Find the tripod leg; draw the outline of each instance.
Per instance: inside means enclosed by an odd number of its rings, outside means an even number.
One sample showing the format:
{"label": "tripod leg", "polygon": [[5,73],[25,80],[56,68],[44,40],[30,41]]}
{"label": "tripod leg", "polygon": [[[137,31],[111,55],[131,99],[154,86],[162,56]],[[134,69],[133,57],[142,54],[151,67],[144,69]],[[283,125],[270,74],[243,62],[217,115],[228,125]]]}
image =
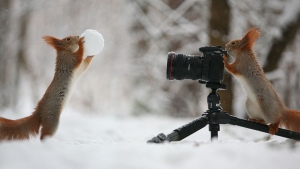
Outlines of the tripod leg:
{"label": "tripod leg", "polygon": [[148,141],[148,143],[161,143],[165,141],[179,141],[185,138],[199,130],[206,126],[208,123],[208,114],[206,113],[204,113],[201,117],[177,129],[176,129],[171,133],[166,136],[162,133]]}
{"label": "tripod leg", "polygon": [[[240,119],[234,116],[232,116],[228,114],[225,112],[221,113],[213,113],[210,119],[211,119],[210,123],[217,124],[228,124],[235,125],[246,128],[263,132],[268,133],[269,133],[269,126],[267,125],[254,122],[248,120]],[[287,138],[296,140],[300,140],[300,133],[295,132],[279,128],[277,133],[274,134],[276,135]]]}
{"label": "tripod leg", "polygon": [[218,124],[209,124],[209,130],[211,133],[211,140],[219,138],[218,137],[218,132],[220,129],[220,125]]}
{"label": "tripod leg", "polygon": [[193,121],[173,131],[179,132],[178,133],[179,137],[175,140],[170,140],[173,141],[179,141],[185,138],[199,130],[206,126],[208,123],[208,114],[204,113],[200,118],[196,119]]}

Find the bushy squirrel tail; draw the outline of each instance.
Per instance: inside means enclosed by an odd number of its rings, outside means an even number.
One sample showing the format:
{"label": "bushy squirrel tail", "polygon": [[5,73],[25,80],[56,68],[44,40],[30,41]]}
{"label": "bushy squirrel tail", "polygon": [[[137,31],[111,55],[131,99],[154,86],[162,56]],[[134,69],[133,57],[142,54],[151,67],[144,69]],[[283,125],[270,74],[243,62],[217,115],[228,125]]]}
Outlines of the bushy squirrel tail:
{"label": "bushy squirrel tail", "polygon": [[28,139],[31,137],[29,136],[34,136],[38,134],[40,126],[40,119],[37,113],[33,113],[33,114],[27,117],[21,118],[22,119],[12,120],[0,117],[0,141],[3,140],[19,140]]}
{"label": "bushy squirrel tail", "polygon": [[283,116],[282,121],[281,119],[281,124],[284,125],[287,130],[292,130],[290,131],[299,132],[300,134],[300,112],[295,110],[290,109],[289,108]]}

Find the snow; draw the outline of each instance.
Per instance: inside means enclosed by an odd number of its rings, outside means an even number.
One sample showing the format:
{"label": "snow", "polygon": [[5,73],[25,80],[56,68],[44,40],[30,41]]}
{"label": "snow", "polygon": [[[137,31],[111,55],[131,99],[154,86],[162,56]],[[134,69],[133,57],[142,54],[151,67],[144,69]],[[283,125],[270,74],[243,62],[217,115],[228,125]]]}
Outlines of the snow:
{"label": "snow", "polygon": [[162,132],[166,134],[192,120],[193,119],[179,119],[155,115],[150,116],[125,116],[85,114],[80,113],[69,110],[65,110],[61,116],[60,125],[56,134],[42,143],[38,138],[33,138],[28,141],[20,141],[4,142],[0,143],[1,156],[0,157],[0,168],[3,169],[33,169],[38,168],[49,169],[58,168],[87,169],[91,168],[112,169],[163,169],[186,168],[184,169],[203,168],[207,169],[214,168],[246,169],[261,168],[270,168],[274,169],[293,168],[299,167],[300,144],[277,136],[272,136],[270,140],[265,139],[270,135],[235,126],[227,125],[221,125],[221,130],[219,133],[219,140],[211,142],[209,138],[210,134],[207,127],[204,128],[182,141],[162,144],[147,144],[146,141]]}
{"label": "snow", "polygon": [[95,30],[90,29],[86,29],[80,36],[80,37],[84,37],[85,42],[84,45],[85,51],[85,55],[90,56],[96,55],[101,52],[104,46],[104,41],[103,37],[100,33]]}

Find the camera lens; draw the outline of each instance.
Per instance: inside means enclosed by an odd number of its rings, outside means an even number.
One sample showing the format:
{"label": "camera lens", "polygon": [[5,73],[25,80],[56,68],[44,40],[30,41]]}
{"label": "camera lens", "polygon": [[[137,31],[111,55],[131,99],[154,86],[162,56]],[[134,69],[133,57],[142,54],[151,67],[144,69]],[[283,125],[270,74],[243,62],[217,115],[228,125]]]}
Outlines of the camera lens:
{"label": "camera lens", "polygon": [[194,80],[198,79],[201,79],[202,67],[202,57],[198,56],[189,55],[181,54],[177,54],[174,52],[169,52],[168,54],[167,67],[167,74],[166,72],[167,78],[168,80],[172,80],[177,79],[175,80],[190,79]]}
{"label": "camera lens", "polygon": [[175,52],[170,52],[168,53],[167,66],[167,71],[166,73],[167,77],[165,77],[169,80],[173,80],[174,68],[174,64],[175,54],[176,56]]}

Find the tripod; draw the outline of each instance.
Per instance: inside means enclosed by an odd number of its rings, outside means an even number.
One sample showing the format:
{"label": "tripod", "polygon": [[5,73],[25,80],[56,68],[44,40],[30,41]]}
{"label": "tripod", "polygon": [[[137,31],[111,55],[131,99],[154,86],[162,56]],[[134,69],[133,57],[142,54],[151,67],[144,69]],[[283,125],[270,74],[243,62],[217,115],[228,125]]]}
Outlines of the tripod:
{"label": "tripod", "polygon": [[[148,141],[148,143],[161,143],[167,141],[179,141],[185,138],[206,126],[208,123],[209,127],[209,131],[211,132],[211,139],[218,138],[218,132],[220,129],[220,124],[228,124],[235,125],[263,132],[268,133],[269,129],[268,125],[258,123],[247,120],[242,119],[232,116],[227,113],[222,111],[220,104],[220,98],[216,91],[219,89],[226,89],[226,85],[218,83],[211,83],[206,83],[206,87],[211,89],[211,93],[208,95],[207,100],[208,106],[208,110],[204,113],[200,117],[189,123],[175,130],[166,136],[166,135],[162,133],[157,135],[157,136]],[[277,133],[275,135],[296,140],[300,140],[300,133],[295,132],[279,128]]]}

